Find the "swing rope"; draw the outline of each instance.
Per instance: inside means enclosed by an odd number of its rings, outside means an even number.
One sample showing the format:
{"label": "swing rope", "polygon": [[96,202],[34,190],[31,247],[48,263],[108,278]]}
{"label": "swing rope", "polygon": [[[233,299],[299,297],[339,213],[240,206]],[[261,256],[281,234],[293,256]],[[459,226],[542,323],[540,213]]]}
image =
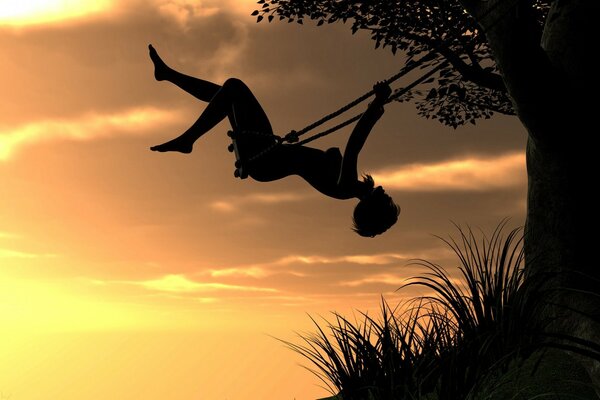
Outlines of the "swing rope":
{"label": "swing rope", "polygon": [[[387,99],[386,104],[400,97],[416,86],[424,81],[446,66],[447,66],[448,62],[443,62],[404,88],[398,90]],[[351,124],[361,118],[364,113],[359,113],[353,117],[333,127],[297,142],[293,145],[303,145],[325,136],[330,134],[346,126]],[[368,95],[371,96],[375,91],[371,91]]]}
{"label": "swing rope", "polygon": [[[346,121],[334,127],[299,142],[299,137],[328,121],[345,112],[364,101],[376,92],[372,90],[347,105],[298,131],[293,130],[281,138],[278,139],[279,143],[286,142],[296,144],[303,144],[308,143],[316,139],[327,135],[350,124],[359,119],[362,114],[357,115]],[[388,84],[392,83],[428,61],[435,59],[438,54],[438,50],[442,43],[440,43],[418,60],[407,63],[397,74],[382,82]],[[404,94],[426,78],[422,77],[417,80],[405,88],[399,90],[389,98],[386,104]],[[499,2],[497,2],[482,13],[481,17],[487,17],[498,8]],[[450,63],[445,61],[437,66],[425,76],[429,77],[434,73]],[[496,23],[506,14],[510,11],[510,6],[502,15],[498,17]],[[519,0],[516,0],[513,5],[517,4]]]}
{"label": "swing rope", "polygon": [[[376,92],[373,90],[370,91],[339,109],[327,115],[315,122],[298,131],[292,130],[282,138],[282,142],[294,143],[299,141],[299,137],[305,134],[328,121],[344,113],[372,96]],[[435,51],[432,51],[427,54],[416,61],[411,62],[405,65],[398,73],[382,82],[389,85],[428,61],[434,59],[437,55]],[[320,133],[313,139],[313,137],[306,139],[298,144],[306,143],[333,132],[346,126],[360,118],[361,114],[335,127]],[[398,97],[416,85],[411,84],[403,90],[401,94],[395,94],[388,101],[388,102]],[[437,66],[435,72],[442,67]],[[419,78],[418,83],[423,82]]]}
{"label": "swing rope", "polygon": [[[283,137],[264,132],[252,131],[245,131],[243,133],[272,138],[276,138],[272,143],[261,151],[243,160],[239,156],[235,140],[237,133],[233,131],[228,132],[234,143],[228,147],[230,152],[236,151],[236,164],[235,176],[243,179],[247,177],[248,173],[244,169],[244,165],[252,162],[260,158],[285,142],[291,143],[294,146],[300,146],[330,134],[360,119],[364,113],[360,113],[349,119],[322,132],[313,135],[303,140],[299,140],[300,136],[310,131],[326,122],[347,111],[365,100],[375,94],[375,90],[371,90],[347,105],[298,131],[292,131]],[[405,87],[397,90],[386,100],[386,104],[400,97],[419,84],[428,79],[440,70],[448,65],[447,60],[440,63],[429,71]],[[426,62],[435,58],[435,53],[432,51],[418,60],[408,64],[399,72],[387,80],[382,82],[389,84],[395,81]]]}
{"label": "swing rope", "polygon": [[[302,145],[313,141],[336,131],[360,119],[363,114],[363,112],[331,128],[300,141],[299,137],[354,107],[375,94],[375,90],[371,90],[345,106],[298,131],[292,130],[283,137],[264,132],[248,131],[243,131],[254,135],[275,138],[272,144],[257,154],[247,159],[250,162],[264,155],[285,142],[295,145]],[[439,46],[435,46],[430,52],[416,61],[412,61],[408,63],[396,74],[384,81],[385,84],[390,84],[427,62],[435,59],[437,55]],[[443,61],[431,70],[405,87],[396,91],[387,99],[386,104],[400,97],[416,86],[424,81],[440,70],[448,65],[449,61]],[[236,167],[235,176],[243,179],[248,176],[248,172],[241,169],[244,163],[239,158],[236,149]],[[497,8],[498,3],[485,10],[481,17],[485,17]],[[236,132],[230,131],[229,133],[234,142],[230,147],[230,151],[234,151]],[[509,7],[505,13],[511,12]]]}

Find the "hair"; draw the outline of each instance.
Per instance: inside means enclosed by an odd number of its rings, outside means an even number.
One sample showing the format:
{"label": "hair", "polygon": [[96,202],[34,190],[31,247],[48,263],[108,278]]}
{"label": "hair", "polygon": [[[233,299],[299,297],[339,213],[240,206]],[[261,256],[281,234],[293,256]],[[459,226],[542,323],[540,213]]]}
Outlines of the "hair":
{"label": "hair", "polygon": [[373,237],[386,231],[397,222],[401,210],[391,197],[382,190],[378,191],[374,186],[374,179],[369,175],[363,175],[363,182],[368,185],[369,190],[369,194],[360,199],[354,210],[353,217],[353,230],[360,235],[366,237]]}

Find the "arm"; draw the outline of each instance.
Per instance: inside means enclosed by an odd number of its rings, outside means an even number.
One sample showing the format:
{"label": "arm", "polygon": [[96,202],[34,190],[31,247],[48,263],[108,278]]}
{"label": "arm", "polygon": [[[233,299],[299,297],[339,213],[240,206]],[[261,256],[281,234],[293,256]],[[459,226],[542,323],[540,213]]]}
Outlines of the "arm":
{"label": "arm", "polygon": [[370,104],[355,126],[347,143],[338,180],[338,187],[356,182],[358,178],[357,167],[358,156],[372,129],[375,124],[384,113],[384,105],[391,93],[389,85],[382,83],[377,83],[374,87],[376,94],[375,100]]}

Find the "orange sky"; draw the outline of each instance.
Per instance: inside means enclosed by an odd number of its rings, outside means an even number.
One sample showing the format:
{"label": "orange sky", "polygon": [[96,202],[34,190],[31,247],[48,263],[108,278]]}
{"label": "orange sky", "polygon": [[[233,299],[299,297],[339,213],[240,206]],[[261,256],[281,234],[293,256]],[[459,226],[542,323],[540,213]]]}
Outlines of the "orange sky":
{"label": "orange sky", "polygon": [[[449,251],[433,236],[453,233],[451,221],[487,229],[509,216],[514,226],[523,224],[526,185],[523,154],[525,135],[517,120],[500,116],[456,131],[417,117],[412,104],[390,104],[361,154],[360,167],[381,182],[403,208],[400,220],[390,231],[374,239],[361,238],[350,230],[353,202],[323,198],[297,177],[267,184],[233,179],[233,158],[228,152],[225,122],[199,141],[191,155],[153,153],[147,149],[186,130],[205,106],[167,83],[154,81],[146,44],[153,43],[168,64],[184,72],[220,83],[229,76],[241,77],[256,92],[278,133],[301,128],[370,89],[374,82],[392,75],[402,64],[401,57],[376,49],[366,35],[351,35],[346,25],[320,27],[255,23],[253,2],[233,0],[0,1],[0,183],[0,398],[82,400],[143,398],[147,399],[241,400],[311,399],[327,394],[312,375],[296,365],[303,361],[267,335],[292,339],[295,331],[311,331],[307,313],[326,316],[329,311],[375,310],[383,293],[394,303],[396,288],[420,269],[407,265],[411,258],[424,258],[454,267]],[[343,146],[348,132],[323,139],[317,147]]]}

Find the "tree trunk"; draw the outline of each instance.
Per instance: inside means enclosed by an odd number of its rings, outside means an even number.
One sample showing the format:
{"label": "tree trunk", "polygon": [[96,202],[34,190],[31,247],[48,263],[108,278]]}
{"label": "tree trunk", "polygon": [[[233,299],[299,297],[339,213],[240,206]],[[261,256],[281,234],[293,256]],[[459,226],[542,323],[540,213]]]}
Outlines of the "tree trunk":
{"label": "tree trunk", "polygon": [[[531,1],[500,0],[487,2],[463,0],[463,4],[481,25],[487,37],[519,118],[529,133],[527,149],[528,199],[525,233],[526,274],[530,278],[540,272],[558,272],[560,278],[551,282],[552,287],[568,286],[576,290],[593,292],[585,295],[572,290],[563,294],[559,299],[561,305],[573,307],[595,316],[600,322],[600,270],[594,245],[595,198],[592,194],[592,185],[598,183],[597,166],[592,167],[597,150],[591,146],[591,136],[598,132],[595,122],[599,95],[598,73],[591,68],[598,68],[590,59],[599,46],[591,38],[596,36],[595,20],[600,14],[600,0],[555,0],[542,33],[528,13]],[[593,324],[591,319],[574,312],[567,312],[552,329],[600,343],[600,324]],[[596,384],[600,385],[600,365],[587,359],[580,358]]]}
{"label": "tree trunk", "polygon": [[[529,144],[527,158],[529,182],[526,230],[526,252],[533,257],[532,270],[544,268],[546,262],[552,269],[562,273],[559,283],[565,286],[590,293],[565,292],[560,303],[588,313],[592,318],[569,312],[557,327],[560,331],[595,342],[600,344],[600,269],[594,244],[597,199],[591,194],[598,180],[596,159],[598,150],[589,145],[595,141],[591,136],[598,132],[596,117],[600,88],[596,64],[592,60],[599,47],[593,38],[597,36],[596,20],[600,10],[600,2],[587,0],[566,1],[555,1],[548,16],[541,44],[554,70],[560,74],[564,94],[558,99],[564,120],[556,138],[547,142],[548,149],[541,148],[545,143],[540,139],[542,145]],[[590,375],[600,394],[600,362],[580,357]],[[536,263],[536,257],[540,258],[541,263]]]}

